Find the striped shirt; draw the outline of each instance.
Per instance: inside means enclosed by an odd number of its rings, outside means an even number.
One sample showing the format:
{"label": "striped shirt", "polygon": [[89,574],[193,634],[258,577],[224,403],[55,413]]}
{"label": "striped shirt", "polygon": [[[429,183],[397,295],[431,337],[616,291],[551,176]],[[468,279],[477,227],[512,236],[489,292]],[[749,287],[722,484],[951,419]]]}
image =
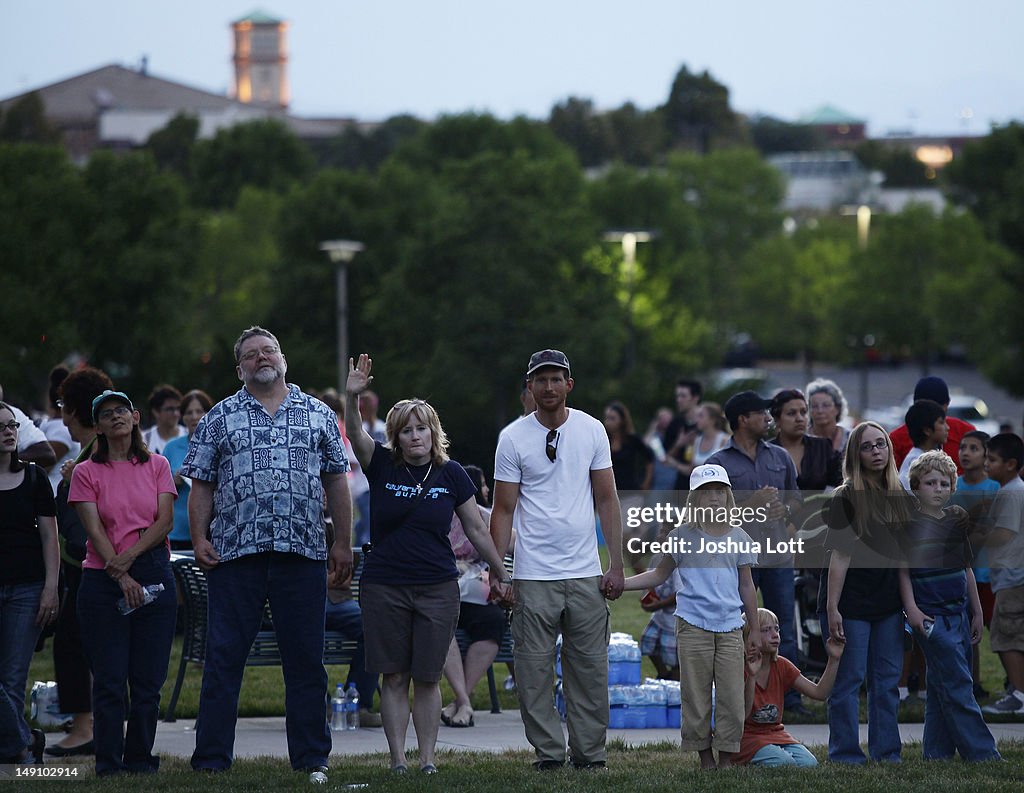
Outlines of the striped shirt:
{"label": "striped shirt", "polygon": [[918,512],[907,525],[904,547],[916,604],[924,612],[930,615],[958,615],[963,613],[967,603],[966,578],[965,568],[970,566],[973,555],[968,538],[969,520],[966,512],[962,508],[954,506],[945,509],[940,519]]}

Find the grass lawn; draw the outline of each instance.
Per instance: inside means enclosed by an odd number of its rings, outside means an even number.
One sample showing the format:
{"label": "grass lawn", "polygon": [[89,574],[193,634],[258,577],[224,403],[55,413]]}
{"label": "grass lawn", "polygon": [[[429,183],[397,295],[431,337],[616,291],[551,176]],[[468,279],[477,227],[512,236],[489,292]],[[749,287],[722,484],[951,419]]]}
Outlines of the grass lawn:
{"label": "grass lawn", "polygon": [[[631,793],[689,790],[747,793],[760,790],[808,793],[892,791],[932,793],[937,789],[977,792],[1020,790],[1024,748],[1020,744],[999,747],[1008,763],[967,764],[958,761],[924,762],[918,746],[905,748],[902,765],[873,765],[857,768],[823,765],[814,769],[770,769],[744,768],[715,772],[699,772],[695,755],[682,755],[676,746],[665,743],[632,749],[614,741],[609,747],[609,770],[603,773],[579,772],[568,769],[542,774],[532,770],[530,753],[523,751],[494,754],[458,752],[441,753],[438,758],[439,774],[427,778],[413,771],[401,778],[388,773],[379,754],[350,757],[333,761],[326,790],[343,789],[350,785],[368,785],[367,789],[457,791],[503,790],[527,793],[557,791],[619,791],[627,788]],[[157,776],[96,780],[86,763],[78,767],[80,775],[73,784],[74,790],[137,791],[143,786],[148,793],[163,791],[218,791],[311,790],[306,775],[291,771],[285,761],[278,759],[238,760],[230,772],[214,776],[194,774],[184,759],[165,759]],[[17,790],[49,788],[53,780],[19,782]],[[824,749],[815,752],[822,761]]]}
{"label": "grass lawn", "polygon": [[[280,667],[250,667],[245,669],[240,704],[240,716],[251,717],[284,715],[283,682]],[[649,620],[649,615],[640,608],[639,601],[642,593],[628,591],[619,599],[610,603],[612,631],[628,633],[638,640]],[[177,707],[177,715],[181,718],[196,718],[202,672],[196,665],[189,665]],[[987,628],[981,646],[982,677],[986,689],[993,693],[1002,692],[1004,673],[998,658],[988,650]],[[27,682],[53,680],[52,642],[47,642],[46,648],[34,656]],[[162,693],[162,703],[166,706],[170,699],[181,653],[181,641],[178,637],[173,647],[166,681]],[[494,668],[502,708],[519,708],[516,693],[504,691],[502,684],[508,673],[503,663]],[[922,722],[924,714],[924,702],[912,698],[901,707],[901,721]],[[786,718],[792,723],[823,723],[827,721],[824,704],[805,700],[813,716]],[[490,702],[485,678],[473,692],[472,703],[475,710],[490,710]],[[345,679],[346,666],[328,667],[330,690]],[[655,676],[653,664],[645,656],[642,669],[643,676]],[[452,698],[451,691],[446,681],[442,681],[442,697],[446,703]],[[1015,721],[1016,717],[987,716],[990,720]],[[606,558],[605,549],[601,547],[602,558]],[[867,718],[862,706],[862,721]]]}

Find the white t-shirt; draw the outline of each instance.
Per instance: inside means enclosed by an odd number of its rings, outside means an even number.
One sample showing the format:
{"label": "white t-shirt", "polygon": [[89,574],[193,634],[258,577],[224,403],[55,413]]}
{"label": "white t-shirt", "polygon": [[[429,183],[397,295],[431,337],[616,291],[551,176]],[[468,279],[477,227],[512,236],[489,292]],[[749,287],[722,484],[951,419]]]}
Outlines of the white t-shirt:
{"label": "white t-shirt", "polygon": [[998,490],[992,505],[989,517],[993,529],[1004,529],[1013,533],[1013,538],[1001,546],[990,547],[990,584],[993,592],[1015,587],[1024,586],[1024,482],[1018,476]]}
{"label": "white t-shirt", "polygon": [[187,435],[187,430],[183,425],[177,424],[177,434],[173,437],[165,440],[160,436],[157,425],[152,426],[143,432],[143,438],[150,452],[156,454],[162,454],[164,447],[172,440]]}
{"label": "white t-shirt", "polygon": [[35,424],[30,417],[18,408],[9,403],[5,403],[10,407],[15,419],[21,425],[18,429],[18,451],[22,452],[31,446],[47,440],[46,436]]}
{"label": "white t-shirt", "polygon": [[529,580],[562,580],[602,575],[597,543],[595,506],[590,471],[612,468],[610,447],[603,424],[585,413],[570,408],[568,418],[558,429],[555,462],[549,461],[546,452],[546,440],[549,430],[532,414],[506,427],[499,437],[495,460],[495,480],[519,484],[516,520],[517,536],[514,569],[514,578]]}
{"label": "white t-shirt", "polygon": [[910,469],[913,462],[925,452],[919,447],[913,447],[908,453],[900,467],[898,475],[901,483],[907,492],[911,492],[910,477]]}
{"label": "white t-shirt", "polygon": [[40,427],[49,442],[63,444],[68,450],[64,456],[58,459],[55,464],[49,471],[48,476],[55,494],[59,485],[62,480],[61,467],[65,461],[76,459],[81,450],[80,445],[72,439],[68,430],[60,418],[48,418],[41,423]]}

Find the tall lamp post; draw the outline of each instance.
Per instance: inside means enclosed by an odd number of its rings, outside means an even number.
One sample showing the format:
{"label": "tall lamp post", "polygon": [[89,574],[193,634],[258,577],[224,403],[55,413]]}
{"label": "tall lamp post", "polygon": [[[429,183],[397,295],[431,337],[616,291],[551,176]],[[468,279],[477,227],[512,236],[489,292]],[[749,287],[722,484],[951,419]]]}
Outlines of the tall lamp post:
{"label": "tall lamp post", "polygon": [[336,313],[338,356],[338,374],[339,394],[344,394],[347,380],[348,344],[348,326],[347,268],[357,254],[366,249],[362,242],[347,240],[331,240],[320,243],[319,250],[326,252],[331,262],[336,265]]}
{"label": "tall lamp post", "polygon": [[624,369],[626,373],[630,372],[635,364],[636,356],[636,335],[633,320],[633,302],[637,243],[649,243],[656,236],[656,232],[645,230],[611,230],[604,233],[602,237],[605,241],[621,243],[627,291],[627,322],[628,336],[625,365]]}

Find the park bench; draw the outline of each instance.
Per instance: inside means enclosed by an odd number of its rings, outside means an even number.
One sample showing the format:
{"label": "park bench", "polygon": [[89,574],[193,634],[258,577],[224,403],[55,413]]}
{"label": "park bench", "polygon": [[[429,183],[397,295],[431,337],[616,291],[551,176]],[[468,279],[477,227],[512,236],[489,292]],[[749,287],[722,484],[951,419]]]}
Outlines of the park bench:
{"label": "park bench", "polygon": [[[205,573],[191,557],[178,557],[172,563],[172,569],[181,593],[184,616],[182,650],[175,683],[164,717],[165,722],[175,722],[175,710],[189,663],[203,666],[206,658],[207,606],[208,591]],[[263,628],[258,632],[246,660],[246,666],[281,666],[281,655],[268,606],[266,611]],[[350,665],[357,644],[338,632],[325,631],[323,663],[327,665]],[[487,677],[492,713],[501,713],[492,665],[488,668]],[[513,661],[511,632],[507,631],[495,661],[504,663]],[[361,567],[356,551],[356,569],[351,584],[353,597],[358,599]],[[460,629],[455,635],[463,654],[468,646],[468,637]],[[506,567],[512,563],[506,559]]]}

